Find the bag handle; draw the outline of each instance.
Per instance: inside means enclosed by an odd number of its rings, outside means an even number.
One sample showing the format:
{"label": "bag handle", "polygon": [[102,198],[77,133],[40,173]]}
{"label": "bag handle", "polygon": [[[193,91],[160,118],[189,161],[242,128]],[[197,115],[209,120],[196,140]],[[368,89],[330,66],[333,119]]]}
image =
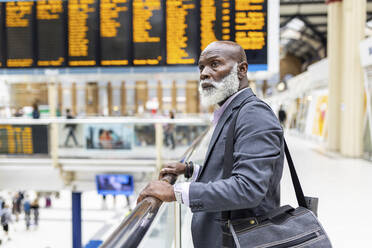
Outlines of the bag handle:
{"label": "bag handle", "polygon": [[[223,168],[223,178],[225,179],[230,177],[232,172],[234,161],[233,162],[234,140],[234,135],[237,118],[241,109],[245,104],[243,103],[236,112],[238,112],[234,116],[232,120],[226,135],[225,152]],[[296,195],[297,201],[299,206],[303,207],[308,209],[299,179],[296,172],[293,161],[286,142],[283,136],[284,147],[292,181]],[[231,211],[222,211],[222,219],[230,219]]]}

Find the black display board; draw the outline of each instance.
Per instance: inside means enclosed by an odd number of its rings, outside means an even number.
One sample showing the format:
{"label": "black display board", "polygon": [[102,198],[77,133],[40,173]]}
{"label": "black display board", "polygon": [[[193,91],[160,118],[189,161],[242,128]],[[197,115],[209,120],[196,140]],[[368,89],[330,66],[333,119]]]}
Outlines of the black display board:
{"label": "black display board", "polygon": [[6,53],[5,44],[5,40],[2,35],[3,33],[4,35],[4,29],[5,17],[5,13],[4,4],[0,2],[0,37],[2,37],[0,40],[0,67],[3,67],[5,64],[5,51]]}
{"label": "black display board", "polygon": [[143,66],[166,65],[196,65],[201,51],[210,43],[217,40],[233,40],[239,43],[244,48],[248,58],[249,65],[258,65],[262,70],[267,70],[267,0],[248,1],[244,0],[68,0],[49,0],[37,1],[19,1],[0,3],[0,38],[0,67],[66,67],[112,66]]}
{"label": "black display board", "polygon": [[69,57],[68,62],[68,66],[97,66],[98,28],[97,22],[98,18],[98,0],[68,0],[68,53]]}
{"label": "black display board", "polygon": [[131,5],[129,0],[100,0],[100,24],[101,60],[100,64],[103,66],[121,66],[128,65],[131,58]]}
{"label": "black display board", "polygon": [[47,125],[0,125],[0,154],[16,155],[39,154],[48,154],[48,129]]}
{"label": "black display board", "polygon": [[253,2],[242,0],[235,0],[235,28],[234,26],[235,41],[241,45],[245,51],[248,59],[248,64],[254,64],[267,65],[267,0],[257,0]]}
{"label": "black display board", "polygon": [[164,52],[162,47],[164,32],[164,14],[163,12],[164,8],[162,0],[149,0],[145,1],[141,0],[133,0],[133,11],[132,15],[133,21],[133,61],[133,65],[164,65]]}
{"label": "black display board", "polygon": [[196,64],[199,54],[199,39],[197,31],[199,27],[198,20],[198,0],[167,0],[166,3],[166,44],[166,62],[168,65],[191,64]]}
{"label": "black display board", "polygon": [[38,58],[37,62],[37,66],[43,67],[54,66],[66,66],[65,56],[66,58],[66,30],[65,28],[66,24],[65,19],[67,2],[60,0],[48,0],[46,1],[37,1],[36,6],[37,40]]}
{"label": "black display board", "polygon": [[6,14],[5,19],[5,25],[7,57],[6,64],[9,67],[30,67],[34,65],[34,58],[35,60],[33,36],[34,30],[34,2],[30,1],[19,1],[15,2],[6,2],[5,5]]}
{"label": "black display board", "polygon": [[201,51],[209,44],[214,41],[219,40],[232,40],[232,33],[233,7],[233,3],[229,0],[200,0],[200,24],[201,26],[200,31]]}

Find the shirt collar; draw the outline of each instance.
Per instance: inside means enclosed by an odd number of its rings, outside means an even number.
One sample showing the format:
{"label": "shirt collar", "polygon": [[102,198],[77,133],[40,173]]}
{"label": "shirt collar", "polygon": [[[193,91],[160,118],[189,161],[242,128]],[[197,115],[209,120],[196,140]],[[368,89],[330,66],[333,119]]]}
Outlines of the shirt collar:
{"label": "shirt collar", "polygon": [[214,117],[212,122],[214,126],[215,125],[216,125],[229,104],[230,104],[235,97],[236,97],[242,92],[248,88],[246,88],[244,89],[239,91],[235,93],[227,99],[221,107],[217,108],[214,112]]}

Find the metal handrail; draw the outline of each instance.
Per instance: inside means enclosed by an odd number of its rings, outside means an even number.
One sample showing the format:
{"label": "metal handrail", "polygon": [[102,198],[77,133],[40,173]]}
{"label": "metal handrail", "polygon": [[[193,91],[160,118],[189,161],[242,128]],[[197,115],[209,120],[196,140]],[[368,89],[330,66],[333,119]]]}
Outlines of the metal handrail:
{"label": "metal handrail", "polygon": [[[135,208],[122,222],[109,237],[99,248],[133,248],[137,247],[142,240],[152,223],[162,203],[162,201],[154,197],[146,197]],[[207,128],[190,146],[185,152],[182,157],[181,162],[187,161],[195,149],[208,132],[210,130]],[[177,176],[169,174],[167,174],[161,179],[173,185],[177,181]]]}

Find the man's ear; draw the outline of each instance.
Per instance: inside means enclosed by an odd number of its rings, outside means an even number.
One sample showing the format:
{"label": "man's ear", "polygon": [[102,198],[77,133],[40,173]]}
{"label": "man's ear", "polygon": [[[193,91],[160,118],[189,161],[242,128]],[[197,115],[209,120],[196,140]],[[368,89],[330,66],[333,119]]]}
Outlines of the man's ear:
{"label": "man's ear", "polygon": [[238,77],[240,80],[244,78],[244,76],[245,78],[247,73],[248,67],[248,63],[244,61],[238,64]]}

